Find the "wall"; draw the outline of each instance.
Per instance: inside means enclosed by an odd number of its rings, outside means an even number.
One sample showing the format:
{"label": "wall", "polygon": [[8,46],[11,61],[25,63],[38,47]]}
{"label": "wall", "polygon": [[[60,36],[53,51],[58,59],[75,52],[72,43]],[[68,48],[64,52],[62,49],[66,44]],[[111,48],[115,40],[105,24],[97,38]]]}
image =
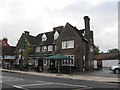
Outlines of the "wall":
{"label": "wall", "polygon": [[113,66],[118,65],[119,60],[102,60],[102,63],[103,67],[109,67]]}

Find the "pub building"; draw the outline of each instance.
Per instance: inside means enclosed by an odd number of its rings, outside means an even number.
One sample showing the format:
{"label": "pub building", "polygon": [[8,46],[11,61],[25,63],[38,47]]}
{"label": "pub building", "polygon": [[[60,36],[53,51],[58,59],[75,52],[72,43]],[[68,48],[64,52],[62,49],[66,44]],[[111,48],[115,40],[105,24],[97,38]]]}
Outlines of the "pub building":
{"label": "pub building", "polygon": [[[67,73],[78,72],[89,71],[93,70],[93,64],[94,48],[94,44],[93,31],[90,30],[90,18],[87,16],[84,17],[84,22],[85,28],[80,30],[68,23],[67,22],[65,26],[61,26],[53,28],[53,31],[41,33],[36,36],[34,36],[30,35],[28,31],[25,31],[21,36],[17,44],[17,57],[16,64],[19,66],[23,66],[27,65],[30,70],[30,68],[35,69],[35,68],[38,69],[39,67],[39,71],[47,72],[48,71],[57,72],[58,66],[58,60],[49,60],[44,58],[47,57],[54,55],[59,54],[67,56],[71,58],[71,60],[60,60],[60,73]],[[27,54],[24,53],[27,52]]]}

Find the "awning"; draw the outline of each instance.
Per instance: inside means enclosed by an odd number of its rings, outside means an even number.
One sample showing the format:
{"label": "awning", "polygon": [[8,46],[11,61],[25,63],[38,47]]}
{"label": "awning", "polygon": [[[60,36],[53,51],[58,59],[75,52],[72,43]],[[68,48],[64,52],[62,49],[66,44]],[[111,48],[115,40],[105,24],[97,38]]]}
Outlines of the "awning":
{"label": "awning", "polygon": [[60,60],[72,60],[72,59],[66,56],[59,54],[58,54],[44,58],[47,59],[54,60],[58,60],[59,62],[57,65],[58,67],[58,73],[60,73],[60,65]]}

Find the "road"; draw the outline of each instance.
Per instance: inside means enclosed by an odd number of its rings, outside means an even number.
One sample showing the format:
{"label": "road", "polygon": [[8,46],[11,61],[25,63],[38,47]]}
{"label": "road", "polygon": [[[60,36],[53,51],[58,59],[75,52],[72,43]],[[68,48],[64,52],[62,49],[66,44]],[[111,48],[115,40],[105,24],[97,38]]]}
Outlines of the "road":
{"label": "road", "polygon": [[[1,90],[7,90],[4,88],[16,88],[18,90],[34,90],[32,89],[36,90],[36,89],[40,90],[44,88],[45,89],[53,89],[51,90],[58,88],[56,89],[60,89],[64,90],[62,89],[75,90],[88,90],[96,88],[100,88],[99,89],[101,88],[101,90],[106,90],[106,88],[108,89],[109,87],[109,90],[118,90],[118,85],[117,83],[113,83],[99,82],[93,81],[79,80],[67,79],[63,78],[47,77],[43,76],[39,76],[24,74],[16,73],[6,72],[2,72],[2,85],[3,89]],[[114,89],[115,88],[117,89]]]}

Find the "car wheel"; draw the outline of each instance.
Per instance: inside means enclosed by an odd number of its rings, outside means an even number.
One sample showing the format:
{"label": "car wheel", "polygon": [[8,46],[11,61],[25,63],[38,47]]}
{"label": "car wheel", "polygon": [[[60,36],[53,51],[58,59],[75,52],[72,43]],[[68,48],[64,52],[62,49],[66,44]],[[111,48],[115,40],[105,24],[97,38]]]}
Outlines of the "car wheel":
{"label": "car wheel", "polygon": [[118,73],[116,74],[120,73],[120,70],[119,69],[115,69],[114,72],[114,73]]}

